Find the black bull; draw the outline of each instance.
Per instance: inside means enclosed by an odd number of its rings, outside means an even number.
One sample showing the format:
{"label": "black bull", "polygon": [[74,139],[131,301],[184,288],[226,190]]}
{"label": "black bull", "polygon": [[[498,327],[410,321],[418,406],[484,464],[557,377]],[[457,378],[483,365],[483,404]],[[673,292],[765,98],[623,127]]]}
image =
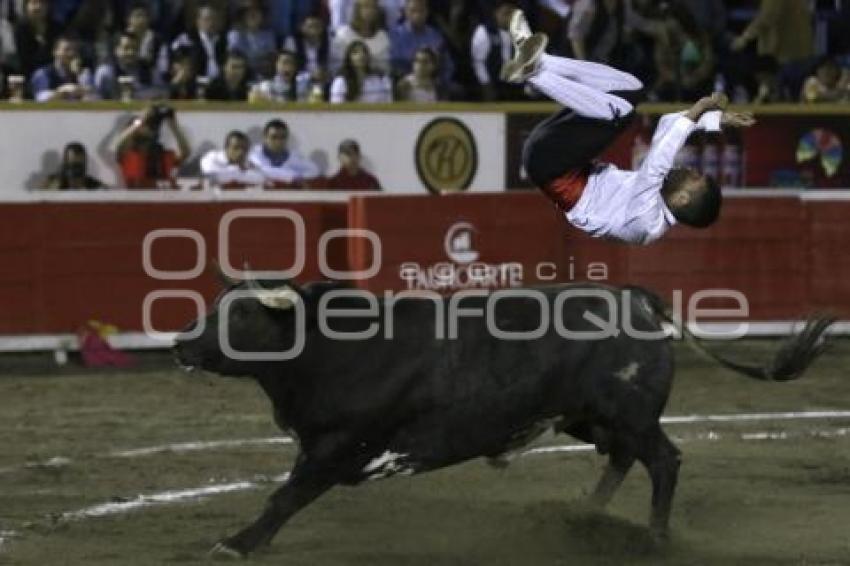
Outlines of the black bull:
{"label": "black bull", "polygon": [[[370,479],[428,471],[484,456],[496,463],[549,428],[595,445],[599,452],[610,456],[608,465],[592,496],[592,503],[602,507],[610,499],[636,459],[646,467],[652,482],[651,529],[661,536],[666,532],[681,456],[658,422],[667,401],[675,369],[670,340],[639,338],[623,331],[602,339],[565,339],[557,328],[590,332],[599,331],[599,321],[629,320],[629,328],[645,332],[659,332],[662,320],[671,321],[661,302],[647,291],[586,285],[538,289],[550,310],[558,306],[560,327],[550,318],[548,329],[537,339],[503,340],[487,331],[486,316],[459,315],[454,340],[447,301],[409,297],[375,301],[370,313],[365,298],[333,298],[329,307],[359,309],[360,315],[336,318],[323,325],[318,313],[322,299],[340,288],[332,283],[313,284],[304,288],[247,281],[225,290],[220,299],[240,293],[246,296],[229,304],[226,331],[233,350],[278,353],[294,346],[298,301],[303,309],[304,351],[289,361],[241,361],[224,355],[219,339],[220,308],[214,308],[197,338],[185,333],[177,339],[176,354],[181,365],[256,380],[272,401],[277,423],[299,440],[299,453],[288,481],[272,494],[263,513],[250,525],[217,545],[216,551],[241,556],[268,542],[290,517],[335,485],[352,485]],[[771,363],[763,367],[734,363],[705,349],[687,332],[690,342],[725,366],[752,378],[779,381],[797,378],[822,349],[829,318],[816,318],[781,347]],[[531,297],[499,300],[491,318],[501,331],[529,331],[541,327],[541,305]],[[372,324],[380,330],[374,337],[351,341],[328,337],[327,327],[339,332],[367,331]],[[466,297],[457,304],[461,309],[486,309],[487,297]],[[567,290],[578,294],[558,303],[557,297]],[[610,293],[611,301],[581,292]],[[393,339],[386,339],[387,320],[392,320]],[[612,304],[624,311],[612,316]]]}

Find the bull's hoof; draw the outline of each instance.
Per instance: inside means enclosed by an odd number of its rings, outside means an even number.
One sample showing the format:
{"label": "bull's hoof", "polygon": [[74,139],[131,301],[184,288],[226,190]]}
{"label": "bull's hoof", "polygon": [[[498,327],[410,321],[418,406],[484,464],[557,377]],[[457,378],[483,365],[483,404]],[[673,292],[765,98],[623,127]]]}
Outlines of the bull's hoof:
{"label": "bull's hoof", "polygon": [[224,560],[238,560],[246,558],[246,553],[242,552],[231,547],[225,542],[219,542],[210,550],[208,554],[210,558]]}

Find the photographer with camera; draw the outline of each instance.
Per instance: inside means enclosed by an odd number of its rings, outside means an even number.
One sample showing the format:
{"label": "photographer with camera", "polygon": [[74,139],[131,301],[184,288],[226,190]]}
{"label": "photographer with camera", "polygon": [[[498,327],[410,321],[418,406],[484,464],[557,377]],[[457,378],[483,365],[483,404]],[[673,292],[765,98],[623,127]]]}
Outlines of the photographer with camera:
{"label": "photographer with camera", "polygon": [[[190,155],[191,149],[188,140],[178,123],[173,109],[164,105],[155,105],[150,107],[139,117],[135,118],[125,130],[118,136],[116,154],[126,188],[135,189],[177,188],[175,177],[177,169]],[[167,126],[177,144],[177,150],[166,149],[160,140],[163,123]]]}

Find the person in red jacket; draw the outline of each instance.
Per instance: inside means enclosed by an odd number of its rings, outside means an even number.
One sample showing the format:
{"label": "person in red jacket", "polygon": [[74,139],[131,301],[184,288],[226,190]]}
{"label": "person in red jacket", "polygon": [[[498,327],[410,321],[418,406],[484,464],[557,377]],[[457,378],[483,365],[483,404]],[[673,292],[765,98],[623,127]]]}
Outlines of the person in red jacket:
{"label": "person in red jacket", "polygon": [[380,183],[376,177],[361,167],[361,154],[359,145],[354,139],[347,139],[339,144],[338,154],[341,167],[335,175],[327,179],[326,188],[334,190],[382,190]]}

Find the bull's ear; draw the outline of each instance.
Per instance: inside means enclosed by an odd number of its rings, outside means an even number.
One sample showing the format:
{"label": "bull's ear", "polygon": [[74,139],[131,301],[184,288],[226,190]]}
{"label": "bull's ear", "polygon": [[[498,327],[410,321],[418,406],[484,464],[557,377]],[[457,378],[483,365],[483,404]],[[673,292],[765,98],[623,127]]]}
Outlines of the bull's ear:
{"label": "bull's ear", "polygon": [[292,308],[297,301],[301,300],[299,293],[287,285],[271,289],[267,289],[263,287],[252,278],[247,281],[248,287],[265,307],[276,310],[288,310]]}

